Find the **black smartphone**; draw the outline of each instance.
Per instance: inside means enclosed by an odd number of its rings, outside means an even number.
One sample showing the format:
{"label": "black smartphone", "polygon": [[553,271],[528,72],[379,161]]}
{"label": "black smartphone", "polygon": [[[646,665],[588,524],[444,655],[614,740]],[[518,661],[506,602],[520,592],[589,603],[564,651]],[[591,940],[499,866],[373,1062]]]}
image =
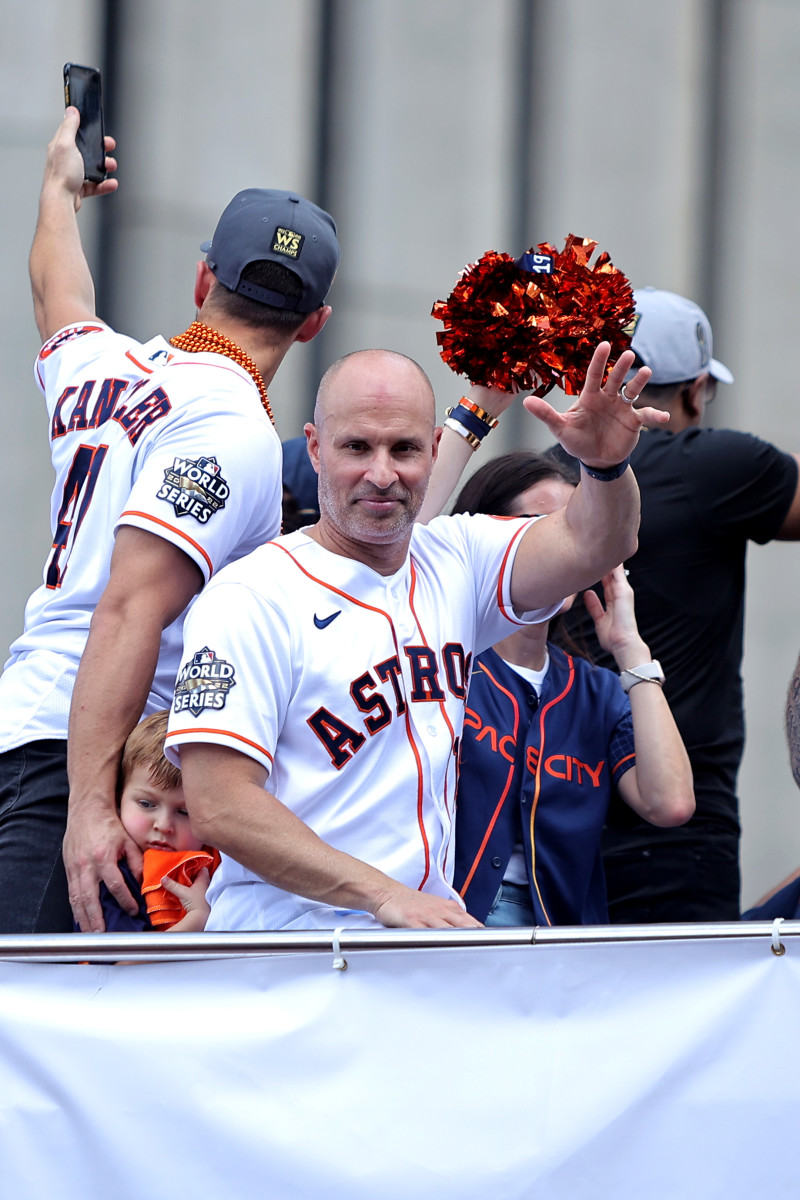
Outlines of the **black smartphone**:
{"label": "black smartphone", "polygon": [[63,69],[65,94],[65,106],[74,106],[80,111],[80,125],[77,133],[76,144],[83,157],[85,179],[94,182],[102,182],[106,177],[101,75],[97,69],[66,62]]}

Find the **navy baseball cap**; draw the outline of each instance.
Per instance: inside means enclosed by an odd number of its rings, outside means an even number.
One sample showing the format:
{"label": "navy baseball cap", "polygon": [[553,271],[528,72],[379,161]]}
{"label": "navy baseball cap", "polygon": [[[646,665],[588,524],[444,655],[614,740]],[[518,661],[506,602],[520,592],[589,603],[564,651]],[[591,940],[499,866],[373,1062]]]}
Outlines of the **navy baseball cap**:
{"label": "navy baseball cap", "polygon": [[712,357],[712,332],[710,323],[704,311],[695,303],[675,293],[647,287],[634,291],[636,322],[631,348],[652,371],[651,383],[655,385],[676,383],[691,380],[706,372],[720,382],[733,383],[733,375],[725,365]]}
{"label": "navy baseball cap", "polygon": [[[223,211],[211,240],[202,244],[209,266],[219,281],[230,290],[264,304],[301,313],[310,313],[322,305],[335,275],[339,260],[339,248],[334,220],[329,214],[305,198],[288,191],[251,188],[238,193]],[[242,272],[250,263],[259,260],[273,261],[291,269],[302,285],[302,293],[294,298],[241,279]]]}

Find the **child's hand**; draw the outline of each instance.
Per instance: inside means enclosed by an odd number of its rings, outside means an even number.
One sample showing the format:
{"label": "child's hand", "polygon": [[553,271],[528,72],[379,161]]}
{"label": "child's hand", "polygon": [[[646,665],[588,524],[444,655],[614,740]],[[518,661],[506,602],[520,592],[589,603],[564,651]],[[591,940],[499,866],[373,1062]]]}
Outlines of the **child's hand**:
{"label": "child's hand", "polygon": [[170,932],[191,932],[204,930],[210,911],[210,907],[205,899],[210,880],[208,868],[203,868],[199,872],[193,884],[188,887],[176,882],[167,876],[163,877],[161,881],[163,887],[177,898],[186,910],[186,916],[170,928]]}

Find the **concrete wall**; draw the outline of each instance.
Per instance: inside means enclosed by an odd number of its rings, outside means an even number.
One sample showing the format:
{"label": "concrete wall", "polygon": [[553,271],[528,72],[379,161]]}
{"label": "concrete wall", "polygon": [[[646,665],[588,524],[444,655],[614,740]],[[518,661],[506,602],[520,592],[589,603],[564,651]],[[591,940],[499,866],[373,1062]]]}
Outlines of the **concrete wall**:
{"label": "concrete wall", "polygon": [[[199,246],[233,192],[250,185],[293,187],[328,205],[339,221],[344,260],[332,294],[335,316],[318,342],[295,351],[270,390],[282,435],[296,434],[310,410],[316,376],[340,352],[381,344],[410,353],[431,373],[442,411],[461,391],[438,357],[430,305],[447,294],[460,268],[489,248],[519,252],[541,239],[560,243],[568,232],[594,237],[638,286],[649,283],[687,293],[708,307],[716,333],[715,351],[737,377],[715,404],[715,422],[759,432],[789,450],[798,447],[790,362],[800,308],[793,242],[793,205],[800,181],[798,157],[800,9],[792,0],[380,0],[229,0],[225,6],[198,0],[0,0],[0,248],[5,279],[0,327],[4,445],[0,644],[12,640],[47,550],[50,477],[43,407],[30,377],[37,341],[28,294],[26,259],[33,228],[45,145],[60,119],[62,62],[112,63],[121,190],[80,216],[92,265],[106,279],[101,314],[139,336],[180,331],[192,318],[191,283]],[[799,641],[796,609],[800,556],[793,545],[773,545],[752,550],[745,668],[749,741],[741,780],[745,903],[800,862],[800,799],[790,778],[782,732],[782,702]],[[520,412],[491,447],[546,444],[548,437]],[[97,262],[99,204],[107,204],[104,260]]]}

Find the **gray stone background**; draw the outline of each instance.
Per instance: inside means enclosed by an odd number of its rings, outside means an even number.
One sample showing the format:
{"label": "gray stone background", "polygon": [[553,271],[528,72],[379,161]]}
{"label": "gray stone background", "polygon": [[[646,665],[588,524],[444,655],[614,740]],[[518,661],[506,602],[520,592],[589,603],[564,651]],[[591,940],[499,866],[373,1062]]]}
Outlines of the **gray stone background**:
{"label": "gray stone background", "polygon": [[[64,108],[60,73],[66,60],[103,67],[108,129],[118,137],[120,191],[83,209],[81,223],[98,287],[98,314],[139,337],[180,331],[192,320],[191,285],[199,248],[228,199],[243,186],[295,188],[332,210],[338,221],[344,259],[331,296],[335,314],[320,339],[294,352],[270,391],[283,437],[297,434],[309,414],[318,375],[340,352],[385,345],[415,356],[432,376],[441,410],[460,395],[459,383],[438,359],[430,304],[447,295],[461,267],[488,249],[518,252],[543,239],[561,245],[568,232],[594,237],[636,285],[651,284],[688,294],[707,308],[715,330],[715,353],[735,372],[736,384],[721,390],[711,414],[715,423],[755,431],[790,451],[798,449],[793,347],[799,316],[795,208],[800,185],[800,4],[787,0],[225,0],[0,0],[0,212],[2,411],[0,645],[7,646],[20,627],[25,598],[39,581],[48,543],[49,466],[44,409],[30,371],[38,345],[29,296],[27,265],[45,149]],[[800,547],[776,544],[750,550],[746,664],[748,743],[742,775],[744,902],[749,903],[800,862],[800,800],[791,778],[782,725],[785,692],[800,641],[797,605]],[[492,451],[547,444],[546,434],[521,410],[493,437]]]}

